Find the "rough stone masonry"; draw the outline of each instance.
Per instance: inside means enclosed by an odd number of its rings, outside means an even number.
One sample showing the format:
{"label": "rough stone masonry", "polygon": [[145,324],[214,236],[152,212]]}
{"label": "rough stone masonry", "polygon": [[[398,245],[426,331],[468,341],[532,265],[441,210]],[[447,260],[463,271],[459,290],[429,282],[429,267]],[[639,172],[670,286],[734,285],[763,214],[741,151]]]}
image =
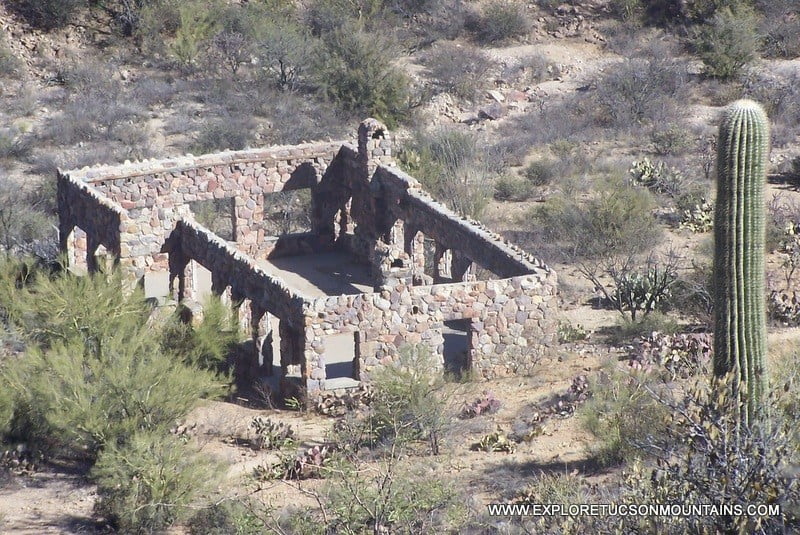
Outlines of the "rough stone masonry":
{"label": "rough stone masonry", "polygon": [[[309,394],[333,386],[328,374],[333,356],[324,343],[330,336],[352,335],[352,365],[349,372],[353,381],[367,381],[375,369],[395,362],[404,344],[427,346],[441,369],[446,365],[446,324],[459,323],[467,340],[460,368],[488,378],[527,373],[542,354],[550,351],[556,335],[557,279],[554,270],[473,220],[459,216],[429,196],[415,179],[396,168],[390,134],[380,122],[369,118],[359,125],[356,147],[350,142],[324,142],[129,163],[57,172],[60,243],[72,268],[95,272],[112,263],[134,282],[152,287],[155,280],[164,280],[164,298],[197,307],[199,272],[210,272],[211,293],[228,296],[252,340],[253,352],[243,371],[253,379],[278,373],[283,395]],[[295,256],[314,263],[314,255],[341,252],[368,269],[373,290],[345,295],[309,296],[263,269],[264,262]],[[265,222],[265,203],[271,193],[310,189],[310,232],[269,236]],[[214,199],[230,203],[232,236],[224,240],[196,221],[191,204]],[[274,336],[280,336],[280,370],[274,370],[269,345]],[[277,334],[270,326],[277,317]]]}

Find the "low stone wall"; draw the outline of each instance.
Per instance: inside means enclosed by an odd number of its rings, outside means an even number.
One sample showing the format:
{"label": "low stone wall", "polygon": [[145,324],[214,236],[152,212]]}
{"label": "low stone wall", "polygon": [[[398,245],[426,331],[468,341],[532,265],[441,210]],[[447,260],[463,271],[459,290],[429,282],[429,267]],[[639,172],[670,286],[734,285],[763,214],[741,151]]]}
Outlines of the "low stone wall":
{"label": "low stone wall", "polygon": [[359,332],[361,342],[357,350],[360,360],[358,367],[361,380],[368,380],[375,368],[391,364],[404,344],[423,344],[443,363],[443,322],[454,320],[469,320],[469,361],[473,370],[486,379],[528,372],[542,355],[549,354],[555,344],[557,300],[557,278],[554,272],[541,273],[498,280],[466,282],[419,287],[398,285],[384,291],[353,296],[322,297],[312,301],[306,313],[307,342],[305,356],[309,371],[309,390],[325,387],[325,337],[342,333]]}
{"label": "low stone wall", "polygon": [[379,166],[373,179],[381,184],[388,209],[398,218],[403,220],[407,233],[413,236],[419,230],[446,249],[455,250],[494,273],[499,277],[511,277],[528,273],[543,271],[547,269],[542,262],[518,247],[510,244],[499,235],[491,231],[479,222],[459,215],[432,198],[424,191],[419,188],[416,180],[395,168]]}
{"label": "low stone wall", "polygon": [[294,323],[297,328],[302,326],[303,309],[308,305],[305,299],[286,285],[284,281],[263,271],[252,258],[244,254],[198,223],[183,220],[179,221],[170,240],[169,254],[174,257],[182,257],[177,262],[184,264],[189,260],[194,260],[212,272],[216,293],[220,293],[229,286],[233,295],[240,299],[247,299],[265,311]]}

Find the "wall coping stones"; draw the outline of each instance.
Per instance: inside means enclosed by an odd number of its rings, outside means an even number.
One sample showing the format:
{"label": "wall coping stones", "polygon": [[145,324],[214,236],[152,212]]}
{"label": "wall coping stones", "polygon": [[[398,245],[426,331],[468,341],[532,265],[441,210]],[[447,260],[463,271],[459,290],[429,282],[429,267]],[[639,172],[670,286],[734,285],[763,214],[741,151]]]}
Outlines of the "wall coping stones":
{"label": "wall coping stones", "polygon": [[275,146],[267,148],[249,149],[234,151],[226,151],[195,156],[191,154],[177,157],[161,159],[152,159],[113,165],[103,164],[58,172],[64,174],[69,174],[74,179],[89,183],[128,178],[130,179],[153,174],[179,172],[222,165],[230,165],[268,162],[272,160],[297,159],[309,159],[323,157],[332,158],[345,143],[344,141],[329,141],[290,145]]}

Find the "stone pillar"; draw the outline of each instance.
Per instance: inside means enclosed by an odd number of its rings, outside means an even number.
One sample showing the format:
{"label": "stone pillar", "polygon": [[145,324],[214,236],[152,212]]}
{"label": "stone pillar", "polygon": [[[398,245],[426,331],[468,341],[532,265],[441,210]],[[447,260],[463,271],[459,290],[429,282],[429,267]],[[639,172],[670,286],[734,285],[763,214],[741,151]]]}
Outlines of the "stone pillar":
{"label": "stone pillar", "polygon": [[90,274],[98,272],[100,268],[97,260],[96,253],[101,244],[95,237],[94,235],[87,233],[86,240],[86,249],[85,254],[87,270]]}
{"label": "stone pillar", "polygon": [[434,271],[433,276],[434,284],[448,282],[451,277],[451,267],[452,259],[448,249],[436,241],[435,246],[433,266]]}
{"label": "stone pillar", "polygon": [[168,263],[170,275],[169,278],[169,284],[173,300],[181,303],[184,299],[194,297],[187,294],[192,286],[191,274],[188,269],[190,264],[189,259],[185,257],[179,247],[174,247],[168,254]]}
{"label": "stone pillar", "polygon": [[467,281],[475,280],[474,269],[472,260],[457,251],[453,250],[452,252],[451,271],[452,278],[454,282]]}
{"label": "stone pillar", "polygon": [[[302,333],[291,327],[285,319],[279,320],[279,329],[281,360],[281,366],[283,370],[283,375],[294,375],[297,370],[293,367],[299,366],[303,369],[305,365],[303,354],[304,350],[304,345],[302,342]],[[294,368],[289,369],[290,366]]]}
{"label": "stone pillar", "polygon": [[260,374],[263,370],[268,375],[272,375],[272,334],[270,329],[269,316],[265,309],[251,300],[250,305],[250,332],[254,347],[254,351],[251,368],[256,374]]}
{"label": "stone pillar", "polygon": [[362,167],[362,172],[365,172],[368,180],[372,177],[379,163],[390,163],[392,156],[392,149],[386,126],[379,121],[373,118],[368,118],[359,125],[358,134],[358,152],[360,163]]}

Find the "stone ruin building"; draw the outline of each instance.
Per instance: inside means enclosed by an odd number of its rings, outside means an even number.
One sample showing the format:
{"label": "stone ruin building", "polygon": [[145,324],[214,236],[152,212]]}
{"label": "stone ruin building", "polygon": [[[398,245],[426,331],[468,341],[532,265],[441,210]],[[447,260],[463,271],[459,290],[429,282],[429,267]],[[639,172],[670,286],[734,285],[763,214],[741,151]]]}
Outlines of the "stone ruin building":
{"label": "stone ruin building", "polygon": [[[359,125],[357,147],[349,142],[321,142],[146,161],[57,172],[60,245],[71,269],[90,273],[112,264],[143,287],[146,297],[162,302],[181,302],[196,311],[211,292],[236,308],[243,331],[252,337],[251,356],[238,366],[248,379],[269,382],[273,376],[283,395],[301,395],[353,386],[368,379],[376,368],[392,363],[405,343],[427,346],[441,368],[492,378],[525,372],[553,344],[556,330],[557,278],[553,270],[475,221],[452,212],[421,189],[419,182],[394,166],[390,135],[381,123],[370,118]],[[300,206],[303,228],[293,228],[285,205]],[[213,212],[219,235],[197,221]]]}

